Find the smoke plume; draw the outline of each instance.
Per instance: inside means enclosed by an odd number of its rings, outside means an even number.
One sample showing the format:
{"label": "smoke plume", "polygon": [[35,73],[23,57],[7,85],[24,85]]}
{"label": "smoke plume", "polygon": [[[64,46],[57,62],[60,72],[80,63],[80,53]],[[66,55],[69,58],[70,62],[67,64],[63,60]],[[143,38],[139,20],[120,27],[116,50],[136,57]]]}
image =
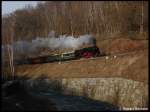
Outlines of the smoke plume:
{"label": "smoke plume", "polygon": [[91,35],[85,34],[87,35],[82,35],[78,37],[76,37],[76,38],[72,36],[60,35],[57,37],[55,36],[55,32],[53,31],[51,31],[48,36],[49,37],[43,38],[37,37],[37,38],[29,42],[27,41],[18,41],[14,43],[11,45],[13,48],[14,52],[16,52],[20,54],[28,54],[38,52],[38,49],[41,48],[47,48],[51,50],[63,49],[68,48],[76,49],[83,45],[84,44],[88,44],[93,45],[94,43],[94,37]]}

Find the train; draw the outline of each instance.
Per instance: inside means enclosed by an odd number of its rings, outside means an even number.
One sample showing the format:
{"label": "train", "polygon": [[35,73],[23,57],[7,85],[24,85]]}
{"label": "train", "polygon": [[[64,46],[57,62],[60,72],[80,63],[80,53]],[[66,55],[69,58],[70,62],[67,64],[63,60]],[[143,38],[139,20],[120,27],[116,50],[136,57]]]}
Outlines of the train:
{"label": "train", "polygon": [[16,61],[16,65],[27,64],[37,64],[46,63],[59,62],[73,60],[77,60],[83,58],[87,58],[96,57],[104,55],[104,54],[101,53],[100,49],[96,46],[92,46],[90,47],[84,48],[70,52],[68,52],[60,54],[56,54],[52,55],[44,56],[33,58],[29,58],[24,60]]}

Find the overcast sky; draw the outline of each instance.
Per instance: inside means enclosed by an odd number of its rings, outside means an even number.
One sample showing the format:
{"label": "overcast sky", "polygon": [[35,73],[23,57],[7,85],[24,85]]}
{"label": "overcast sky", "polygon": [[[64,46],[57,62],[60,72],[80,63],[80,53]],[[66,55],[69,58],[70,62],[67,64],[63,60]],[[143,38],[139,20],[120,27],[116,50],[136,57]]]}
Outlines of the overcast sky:
{"label": "overcast sky", "polygon": [[32,6],[36,6],[38,1],[2,1],[2,15],[5,14],[7,14],[13,12],[17,9],[20,9],[25,7],[25,5],[31,4]]}

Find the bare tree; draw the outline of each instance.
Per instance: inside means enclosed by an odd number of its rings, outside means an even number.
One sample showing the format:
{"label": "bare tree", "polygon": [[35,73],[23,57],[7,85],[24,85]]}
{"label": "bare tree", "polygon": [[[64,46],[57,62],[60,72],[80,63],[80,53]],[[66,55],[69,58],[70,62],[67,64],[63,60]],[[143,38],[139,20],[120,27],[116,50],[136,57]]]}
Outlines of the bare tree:
{"label": "bare tree", "polygon": [[142,35],[144,28],[144,4],[142,0],[141,9],[141,21],[140,28],[140,32]]}

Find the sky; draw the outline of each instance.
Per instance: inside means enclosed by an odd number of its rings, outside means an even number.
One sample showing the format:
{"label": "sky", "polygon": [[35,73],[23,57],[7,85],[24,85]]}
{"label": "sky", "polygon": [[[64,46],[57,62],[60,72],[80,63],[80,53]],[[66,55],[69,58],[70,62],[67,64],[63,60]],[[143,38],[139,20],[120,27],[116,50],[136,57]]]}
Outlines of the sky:
{"label": "sky", "polygon": [[20,9],[25,7],[25,5],[31,4],[32,6],[36,6],[38,2],[39,1],[2,1],[2,15],[11,13],[15,11],[16,9]]}

